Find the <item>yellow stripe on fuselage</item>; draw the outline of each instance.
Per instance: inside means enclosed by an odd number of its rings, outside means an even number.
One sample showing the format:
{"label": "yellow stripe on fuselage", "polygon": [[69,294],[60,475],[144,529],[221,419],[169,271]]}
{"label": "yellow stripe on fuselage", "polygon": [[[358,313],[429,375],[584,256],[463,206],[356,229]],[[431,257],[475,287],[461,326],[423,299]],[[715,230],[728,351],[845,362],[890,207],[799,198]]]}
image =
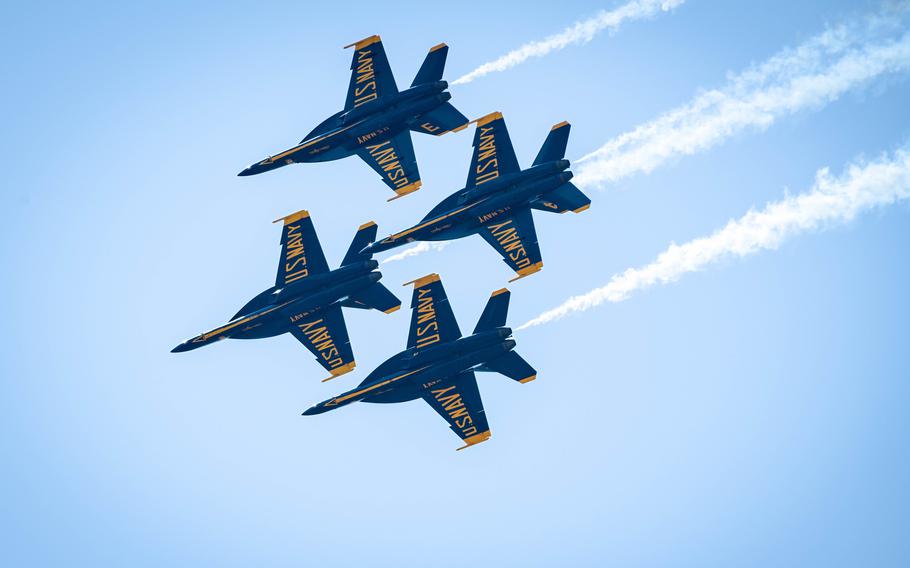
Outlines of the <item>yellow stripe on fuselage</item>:
{"label": "yellow stripe on fuselage", "polygon": [[323,140],[341,133],[351,128],[357,124],[354,124],[341,129],[304,142],[299,145],[285,151],[277,155],[270,157],[262,161],[264,162],[271,163],[282,158]]}
{"label": "yellow stripe on fuselage", "polygon": [[345,395],[334,398],[334,403],[337,404],[358,396],[362,394],[389,384],[429,368],[428,366],[403,374],[359,390],[350,393]]}
{"label": "yellow stripe on fuselage", "polygon": [[452,216],[462,212],[481,203],[489,198],[489,196],[481,199],[471,204],[458,209],[406,230],[393,235],[383,240],[385,241],[393,241],[411,233],[421,229]]}
{"label": "yellow stripe on fuselage", "polygon": [[293,300],[281,304],[259,313],[239,319],[239,320],[230,323],[209,332],[204,333],[200,336],[204,341],[216,335],[218,335],[237,326],[250,321],[284,307],[293,302]]}

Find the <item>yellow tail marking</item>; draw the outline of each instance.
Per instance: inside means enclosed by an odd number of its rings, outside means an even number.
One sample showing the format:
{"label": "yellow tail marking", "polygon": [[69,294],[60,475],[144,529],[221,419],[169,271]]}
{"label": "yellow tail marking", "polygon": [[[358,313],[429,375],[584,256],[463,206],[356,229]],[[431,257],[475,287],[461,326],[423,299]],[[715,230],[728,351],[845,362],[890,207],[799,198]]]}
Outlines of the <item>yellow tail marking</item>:
{"label": "yellow tail marking", "polygon": [[437,45],[436,45],[429,50],[431,52],[433,52],[443,48],[447,46],[446,45],[445,43],[441,43]]}
{"label": "yellow tail marking", "polygon": [[575,213],[580,213],[590,208],[590,203],[572,211]]}
{"label": "yellow tail marking", "polygon": [[543,265],[542,261],[517,271],[518,276],[517,276],[509,281],[510,283],[518,280],[525,277],[537,272],[541,270]]}
{"label": "yellow tail marking", "polygon": [[400,309],[401,305],[400,304],[398,305],[393,307],[389,309],[384,311],[384,313],[389,314],[390,314]]}
{"label": "yellow tail marking", "polygon": [[358,231],[363,230],[370,227],[377,225],[374,221],[370,221],[366,223],[361,225],[358,229]]}
{"label": "yellow tail marking", "polygon": [[487,124],[495,120],[503,118],[501,112],[498,111],[488,114],[473,121],[479,127]]}
{"label": "yellow tail marking", "polygon": [[523,384],[529,382],[530,382],[536,379],[537,375],[536,374],[522,379],[521,378],[518,382]]}
{"label": "yellow tail marking", "polygon": [[509,292],[507,288],[502,288],[500,289],[495,291],[491,294],[491,298],[501,294]]}
{"label": "yellow tail marking", "polygon": [[552,131],[556,130],[565,126],[569,126],[569,124],[567,121],[563,121],[551,127],[551,131]]}
{"label": "yellow tail marking", "polygon": [[404,283],[403,286],[407,286],[411,284],[415,284],[415,288],[423,286],[430,283],[435,282],[440,280],[440,276],[436,273],[432,273],[423,277]]}

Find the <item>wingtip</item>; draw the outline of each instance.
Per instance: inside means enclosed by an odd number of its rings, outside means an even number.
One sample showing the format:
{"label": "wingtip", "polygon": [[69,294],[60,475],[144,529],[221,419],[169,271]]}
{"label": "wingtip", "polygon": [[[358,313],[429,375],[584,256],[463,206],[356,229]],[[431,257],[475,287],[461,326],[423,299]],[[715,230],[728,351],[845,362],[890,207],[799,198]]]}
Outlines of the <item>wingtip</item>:
{"label": "wingtip", "polygon": [[580,213],[590,208],[590,204],[591,203],[587,204],[572,211],[575,213]]}
{"label": "wingtip", "polygon": [[524,384],[532,381],[536,379],[537,375],[535,374],[530,376],[523,379],[521,379],[517,382]]}
{"label": "wingtip", "polygon": [[291,214],[277,219],[272,222],[275,223],[284,222],[285,224],[294,222],[310,216],[307,210],[301,210]]}
{"label": "wingtip", "polygon": [[374,43],[382,41],[379,35],[373,35],[344,46],[344,50],[348,48],[353,47],[358,50],[363,48]]}
{"label": "wingtip", "polygon": [[436,273],[432,273],[417,279],[404,283],[403,286],[408,286],[412,284],[416,287],[419,287],[430,283],[435,282],[440,280],[440,276]]}
{"label": "wingtip", "polygon": [[503,117],[502,113],[498,111],[495,111],[472,121],[469,123],[475,123],[478,127],[483,126],[495,120],[504,118]]}
{"label": "wingtip", "polygon": [[396,195],[388,199],[387,198],[387,202],[391,202],[414,192],[420,189],[422,185],[422,180],[418,180],[401,188],[399,188],[394,190]]}
{"label": "wingtip", "polygon": [[508,281],[511,283],[526,277],[537,272],[541,270],[543,265],[542,261],[529,266],[517,271],[518,275],[510,280]]}
{"label": "wingtip", "polygon": [[344,365],[330,370],[331,376],[324,379],[320,382],[326,382],[333,379],[352,371],[353,371],[356,366],[356,361],[352,361]]}
{"label": "wingtip", "polygon": [[387,310],[383,310],[385,314],[389,314],[393,313],[397,311],[401,308],[401,304],[398,305],[393,307]]}
{"label": "wingtip", "polygon": [[456,449],[456,451],[460,451],[467,448],[481,443],[489,440],[491,436],[491,432],[489,430],[464,439],[465,445]]}

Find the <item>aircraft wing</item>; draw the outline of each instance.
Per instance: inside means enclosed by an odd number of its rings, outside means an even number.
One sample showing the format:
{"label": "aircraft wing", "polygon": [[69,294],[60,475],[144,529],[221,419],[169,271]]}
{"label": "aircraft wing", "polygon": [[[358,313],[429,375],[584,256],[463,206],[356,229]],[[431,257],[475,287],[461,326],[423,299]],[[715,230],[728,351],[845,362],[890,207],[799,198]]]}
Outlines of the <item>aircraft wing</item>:
{"label": "aircraft wing", "polygon": [[411,125],[411,130],[418,132],[439,136],[448,132],[459,131],[466,127],[469,123],[468,119],[449,103],[445,102],[432,110],[421,115],[415,124]]}
{"label": "aircraft wing", "polygon": [[344,47],[354,47],[354,52],[351,67],[352,72],[346,98],[344,110],[349,110],[387,95],[397,93],[398,91],[381,39],[378,35],[374,35]]}
{"label": "aircraft wing", "polygon": [[356,365],[341,307],[337,304],[328,308],[305,315],[286,312],[290,320],[290,332],[315,356],[317,361],[332,374],[325,381],[352,371]]}
{"label": "aircraft wing", "polygon": [[398,194],[389,200],[393,200],[418,190],[421,185],[420,174],[417,166],[415,154],[409,131],[405,130],[394,137],[382,139],[360,147],[357,151],[358,155],[379,174],[385,184]]}
{"label": "aircraft wing", "polygon": [[477,126],[473,142],[474,151],[465,188],[471,188],[493,180],[500,176],[521,171],[502,115],[498,111],[480,118],[476,122]]}
{"label": "aircraft wing", "polygon": [[307,211],[303,210],[275,221],[283,223],[283,230],[281,240],[281,253],[275,286],[280,288],[311,275],[327,272],[329,269],[312,221]]}
{"label": "aircraft wing", "polygon": [[513,281],[541,270],[543,264],[530,208],[524,208],[507,217],[498,216],[489,221],[480,228],[479,234],[503,257],[503,261],[519,275],[511,281]]}
{"label": "aircraft wing", "polygon": [[448,422],[450,429],[464,441],[466,445],[457,450],[463,449],[489,439],[491,435],[474,373],[470,371],[466,371],[452,378],[443,380],[423,393],[423,398],[434,410]]}
{"label": "aircraft wing", "polygon": [[406,284],[415,284],[411,302],[412,314],[407,348],[424,348],[436,343],[454,341],[462,336],[438,274],[433,273]]}

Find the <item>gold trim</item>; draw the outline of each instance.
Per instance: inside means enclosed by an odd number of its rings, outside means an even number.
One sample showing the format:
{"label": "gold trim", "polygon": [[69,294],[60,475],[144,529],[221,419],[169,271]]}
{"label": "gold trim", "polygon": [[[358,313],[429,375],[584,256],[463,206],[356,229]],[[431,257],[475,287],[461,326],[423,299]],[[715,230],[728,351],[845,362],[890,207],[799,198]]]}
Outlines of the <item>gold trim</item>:
{"label": "gold trim", "polygon": [[307,210],[301,210],[297,212],[277,219],[272,222],[276,223],[284,221],[285,225],[299,220],[310,216]]}
{"label": "gold trim", "polygon": [[483,442],[491,438],[491,433],[488,429],[487,431],[463,439],[466,445],[456,449],[456,451],[459,451],[469,447]]}
{"label": "gold trim", "polygon": [[407,286],[414,283],[415,288],[434,282],[439,281],[441,277],[436,273],[432,273],[417,279],[404,283],[403,286]]}
{"label": "gold trim", "polygon": [[488,114],[473,121],[479,127],[487,124],[495,120],[503,118],[501,112],[498,111]]}
{"label": "gold trim", "polygon": [[340,367],[335,368],[330,370],[331,376],[327,378],[322,380],[321,382],[326,382],[337,377],[352,371],[356,366],[356,361],[353,361]]}
{"label": "gold trim", "polygon": [[384,313],[389,314],[390,314],[400,309],[401,308],[401,304],[387,310],[384,310]]}
{"label": "gold trim", "polygon": [[565,126],[570,126],[569,122],[565,121],[563,121],[559,123],[553,126],[552,125],[551,131],[552,131],[556,130]]}
{"label": "gold trim", "polygon": [[429,51],[432,52],[436,51],[445,47],[447,47],[446,43],[443,42],[432,47]]}
{"label": "gold trim", "polygon": [[537,375],[536,374],[522,379],[521,378],[518,382],[523,384],[529,382],[530,382],[536,379]]}
{"label": "gold trim", "polygon": [[495,291],[491,294],[491,298],[501,294],[509,292],[507,288],[502,288],[500,289]]}
{"label": "gold trim", "polygon": [[347,45],[343,47],[346,49],[354,46],[357,51],[367,46],[381,41],[380,35],[373,35],[368,37]]}
{"label": "gold trim", "polygon": [[572,211],[575,213],[580,213],[590,208],[590,203]]}
{"label": "gold trim", "polygon": [[389,202],[398,199],[404,196],[419,190],[422,185],[422,180],[418,180],[401,188],[395,189],[396,194],[397,195],[393,197],[386,200]]}
{"label": "gold trim", "polygon": [[373,221],[369,221],[369,222],[363,224],[358,228],[358,232],[365,229],[376,225],[377,224]]}
{"label": "gold trim", "polygon": [[524,268],[517,271],[518,276],[517,276],[509,281],[510,283],[535,273],[541,270],[543,265],[542,261],[530,266]]}

